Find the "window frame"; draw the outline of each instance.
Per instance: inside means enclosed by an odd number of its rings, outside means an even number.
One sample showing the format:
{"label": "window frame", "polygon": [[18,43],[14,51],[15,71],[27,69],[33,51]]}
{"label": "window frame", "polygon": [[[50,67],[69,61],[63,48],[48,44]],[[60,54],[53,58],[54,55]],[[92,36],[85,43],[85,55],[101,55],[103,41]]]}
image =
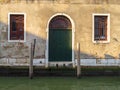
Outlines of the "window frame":
{"label": "window frame", "polygon": [[[8,42],[26,42],[26,13],[8,13]],[[10,15],[24,15],[24,40],[10,40]]]}
{"label": "window frame", "polygon": [[[93,25],[92,28],[92,42],[95,43],[109,43],[110,41],[110,14],[106,14],[98,13],[94,13],[92,16],[92,22],[93,20],[92,25]],[[95,32],[95,24],[94,19],[95,21],[95,16],[107,16],[107,32],[106,30],[107,39],[105,40],[94,40],[95,38],[95,34],[94,36]]]}

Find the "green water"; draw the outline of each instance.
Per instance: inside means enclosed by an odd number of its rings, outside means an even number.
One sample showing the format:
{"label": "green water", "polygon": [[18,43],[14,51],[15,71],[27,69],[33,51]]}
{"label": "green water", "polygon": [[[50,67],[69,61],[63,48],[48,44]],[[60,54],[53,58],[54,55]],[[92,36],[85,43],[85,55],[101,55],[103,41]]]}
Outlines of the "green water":
{"label": "green water", "polygon": [[34,79],[30,80],[29,78],[25,77],[0,77],[0,90],[120,90],[120,77],[83,77],[80,79],[78,79],[74,77],[35,77]]}

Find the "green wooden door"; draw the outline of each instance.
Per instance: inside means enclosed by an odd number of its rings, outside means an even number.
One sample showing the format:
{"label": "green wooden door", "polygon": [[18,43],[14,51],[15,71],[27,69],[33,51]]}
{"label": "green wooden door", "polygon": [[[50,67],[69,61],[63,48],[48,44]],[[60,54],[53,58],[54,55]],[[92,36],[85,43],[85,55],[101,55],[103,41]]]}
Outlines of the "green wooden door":
{"label": "green wooden door", "polygon": [[49,32],[49,61],[72,61],[72,30],[68,29],[50,29]]}

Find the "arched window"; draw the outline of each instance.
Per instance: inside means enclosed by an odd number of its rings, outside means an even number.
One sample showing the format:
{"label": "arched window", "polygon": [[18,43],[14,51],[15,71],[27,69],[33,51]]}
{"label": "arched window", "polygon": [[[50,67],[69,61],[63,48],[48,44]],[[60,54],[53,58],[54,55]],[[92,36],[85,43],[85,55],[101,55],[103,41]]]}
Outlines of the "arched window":
{"label": "arched window", "polygon": [[49,28],[50,29],[71,29],[72,27],[70,20],[66,17],[61,15],[59,15],[55,17],[50,21]]}

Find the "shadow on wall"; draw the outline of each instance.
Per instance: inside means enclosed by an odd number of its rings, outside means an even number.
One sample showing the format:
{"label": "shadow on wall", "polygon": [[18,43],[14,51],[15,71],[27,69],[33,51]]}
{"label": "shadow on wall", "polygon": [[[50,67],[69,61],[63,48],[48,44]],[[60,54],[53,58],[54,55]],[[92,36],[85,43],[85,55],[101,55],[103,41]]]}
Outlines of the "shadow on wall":
{"label": "shadow on wall", "polygon": [[42,38],[32,34],[28,32],[26,32],[26,41],[25,43],[15,42],[8,42],[8,25],[4,23],[0,22],[0,57],[3,58],[28,58],[29,56],[29,47],[30,43],[32,43],[35,38],[36,40],[35,54],[35,58],[45,58],[45,54],[46,40]]}
{"label": "shadow on wall", "polygon": [[[0,58],[28,58],[29,56],[29,46],[31,42],[35,39],[36,39],[35,55],[35,58],[45,58],[46,44],[46,39],[40,37],[30,33],[31,32],[26,32],[26,41],[25,43],[15,42],[17,43],[13,42],[8,42],[8,25],[2,22],[0,22]],[[80,56],[82,60],[83,59],[96,59],[96,56],[91,54],[88,54],[84,52],[81,52]],[[111,59],[112,57],[112,59],[116,58],[110,55],[106,54],[105,53],[105,58],[107,59]],[[75,52],[75,58],[77,58],[77,51],[73,51]],[[75,47],[77,46],[76,44]],[[45,32],[46,34],[46,31]],[[120,58],[120,55],[119,56]]]}
{"label": "shadow on wall", "polygon": [[111,59],[112,57],[112,59],[116,58],[108,54],[105,54],[105,58],[107,59]]}

